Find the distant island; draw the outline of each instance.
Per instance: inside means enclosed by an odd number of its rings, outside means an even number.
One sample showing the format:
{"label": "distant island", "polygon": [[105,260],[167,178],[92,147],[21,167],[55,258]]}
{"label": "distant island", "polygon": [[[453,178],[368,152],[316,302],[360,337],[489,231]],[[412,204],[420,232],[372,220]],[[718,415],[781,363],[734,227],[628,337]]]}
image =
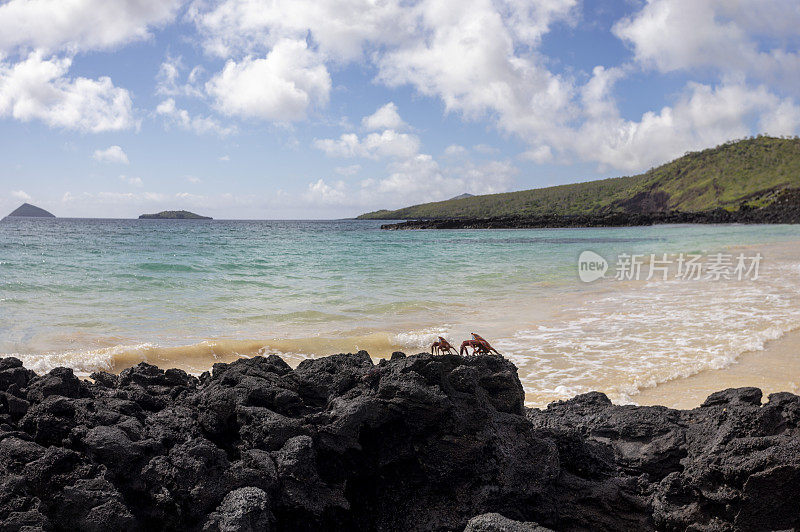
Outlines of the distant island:
{"label": "distant island", "polygon": [[691,153],[641,174],[523,191],[455,198],[393,210],[382,210],[360,215],[360,219],[413,220],[409,223],[392,225],[385,228],[457,228],[560,227],[622,225],[646,225],[654,223],[800,223],[800,209],[797,192],[800,188],[800,138],[781,138],[758,136]]}
{"label": "distant island", "polygon": [[22,205],[8,215],[9,218],[14,217],[46,218],[56,218],[53,214],[39,207],[24,202]]}
{"label": "distant island", "polygon": [[214,218],[202,216],[185,210],[178,211],[164,211],[154,214],[143,214],[139,216],[139,219],[169,219],[192,220],[211,220]]}

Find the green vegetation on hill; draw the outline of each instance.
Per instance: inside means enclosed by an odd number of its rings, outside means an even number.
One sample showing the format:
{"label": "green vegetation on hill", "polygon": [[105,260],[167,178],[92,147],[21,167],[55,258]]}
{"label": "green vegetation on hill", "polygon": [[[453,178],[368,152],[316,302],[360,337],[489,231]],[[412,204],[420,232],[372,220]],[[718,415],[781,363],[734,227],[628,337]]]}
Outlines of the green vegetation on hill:
{"label": "green vegetation on hill", "polygon": [[156,214],[144,214],[139,216],[139,219],[182,219],[205,220],[211,220],[212,218],[203,216],[184,210],[178,211],[163,211]]}
{"label": "green vegetation on hill", "polygon": [[744,204],[758,208],[770,203],[778,191],[788,187],[800,187],[800,139],[759,136],[725,144],[698,152],[693,152],[642,174],[531,190],[469,197],[417,205],[396,210],[382,210],[362,215],[358,219],[412,219],[479,218],[517,216],[597,214],[617,212],[702,212],[717,209],[735,210]]}

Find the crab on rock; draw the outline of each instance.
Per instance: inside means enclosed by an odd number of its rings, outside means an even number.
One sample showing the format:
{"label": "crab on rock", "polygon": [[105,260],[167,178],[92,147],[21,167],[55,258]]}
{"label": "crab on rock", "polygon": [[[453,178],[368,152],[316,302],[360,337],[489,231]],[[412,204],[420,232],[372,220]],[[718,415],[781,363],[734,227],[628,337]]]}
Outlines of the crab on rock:
{"label": "crab on rock", "polygon": [[475,333],[471,333],[473,339],[462,342],[459,354],[468,353],[468,349],[470,346],[473,350],[473,354],[489,354],[493,352],[499,355],[500,353],[494,348],[481,336]]}
{"label": "crab on rock", "polygon": [[431,353],[433,354],[438,353],[442,354],[449,353],[456,354],[456,350],[447,340],[440,336],[436,342],[435,340],[431,346]]}

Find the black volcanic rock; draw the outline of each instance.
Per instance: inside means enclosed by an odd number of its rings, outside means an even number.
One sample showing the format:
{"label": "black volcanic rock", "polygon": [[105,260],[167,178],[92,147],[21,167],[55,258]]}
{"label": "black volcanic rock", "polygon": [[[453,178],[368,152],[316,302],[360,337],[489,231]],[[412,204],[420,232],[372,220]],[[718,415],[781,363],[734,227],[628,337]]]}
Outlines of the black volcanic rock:
{"label": "black volcanic rock", "polygon": [[754,388],[739,388],[712,394],[702,407],[687,412],[659,407],[614,406],[601,394],[594,393],[551,404],[546,410],[529,410],[528,416],[537,431],[542,431],[557,442],[562,467],[556,491],[566,497],[562,520],[580,520],[568,528],[591,523],[588,528],[654,528],[664,530],[781,530],[800,527],[800,446],[800,397],[788,393],[772,394],[765,406],[760,403],[761,391]]}
{"label": "black volcanic rock", "polygon": [[0,529],[89,530],[438,530],[639,530],[669,529],[718,530],[787,529],[800,526],[800,396],[774,393],[762,407],[757,389],[728,390],[712,395],[704,406],[690,411],[614,405],[598,392],[553,404],[545,410],[526,410],[515,366],[500,356],[400,355],[376,364],[363,352],[305,361],[294,371],[276,355],[217,365],[198,379],[179,370],[164,370],[143,363],[116,376],[97,372],[91,382],[79,380],[64,367],[38,377],[13,358],[0,359]]}
{"label": "black volcanic rock", "polygon": [[496,513],[487,513],[473,518],[469,521],[464,532],[551,532],[553,531],[532,522],[521,522],[512,520]]}
{"label": "black volcanic rock", "polygon": [[8,217],[28,217],[51,218],[56,218],[53,214],[41,208],[27,203],[24,203],[8,215]]}

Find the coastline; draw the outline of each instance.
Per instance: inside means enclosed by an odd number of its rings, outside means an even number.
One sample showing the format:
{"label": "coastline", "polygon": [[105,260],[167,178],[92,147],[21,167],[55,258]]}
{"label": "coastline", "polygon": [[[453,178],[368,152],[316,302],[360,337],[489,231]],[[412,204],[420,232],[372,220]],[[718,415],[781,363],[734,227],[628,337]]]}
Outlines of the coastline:
{"label": "coastline", "polygon": [[[800,328],[787,332],[777,339],[767,341],[762,349],[742,352],[733,362],[719,369],[709,368],[693,374],[668,380],[651,387],[643,387],[627,401],[615,402],[615,404],[634,404],[644,406],[661,406],[678,409],[698,408],[708,396],[722,388],[757,387],[763,390],[765,397],[771,393],[786,392],[797,394],[800,389]],[[299,348],[301,344],[294,340],[272,341],[218,341],[204,342],[191,346],[161,347],[150,346],[130,347],[128,355],[115,359],[108,371],[117,375],[143,362],[163,367],[177,367],[197,377],[210,368],[209,359],[228,364],[237,361],[273,354],[281,357],[290,367],[295,368],[304,361],[324,358],[346,347],[347,339],[331,339],[326,340],[329,353],[315,356],[304,355]],[[388,343],[381,348],[383,352],[372,357],[374,364],[389,359],[391,349]],[[26,361],[27,367],[36,369],[39,375],[46,374],[37,363],[40,359],[31,358]],[[78,377],[85,378],[98,369],[85,368],[73,368]],[[526,404],[545,407],[537,397],[526,393]],[[379,342],[362,343],[370,352]],[[76,364],[75,360],[64,356],[64,364]],[[239,353],[248,351],[255,354],[245,356]]]}
{"label": "coastline", "polygon": [[787,393],[773,394],[765,405],[757,388],[728,389],[712,394],[695,410],[613,405],[604,394],[593,392],[551,404],[545,409],[526,409],[516,367],[502,356],[406,355],[399,353],[377,364],[364,351],[304,361],[293,370],[277,355],[217,364],[200,378],[142,363],[119,374],[95,373],[91,382],[77,379],[71,369],[59,368],[39,377],[11,357],[0,361],[0,520],[9,528],[112,530],[172,529],[215,530],[355,529],[432,530],[490,530],[479,523],[519,521],[556,530],[764,529],[782,530],[800,526],[800,510],[793,495],[800,491],[800,465],[795,450],[800,431],[800,397]]}
{"label": "coastline", "polygon": [[800,189],[785,190],[772,204],[758,208],[741,206],[736,210],[717,209],[698,212],[668,211],[637,211],[605,212],[570,215],[549,214],[533,215],[520,215],[480,218],[447,218],[415,219],[380,225],[382,230],[451,229],[500,229],[629,227],[667,224],[800,224]]}
{"label": "coastline", "polygon": [[[101,370],[117,373],[142,361],[199,375],[216,363],[276,353],[294,367],[309,358],[362,349],[369,351],[375,362],[395,351],[426,352],[440,334],[457,346],[475,330],[519,367],[519,377],[529,395],[528,406],[542,406],[592,390],[602,391],[617,404],[643,402],[653,386],[659,391],[674,389],[673,398],[685,398],[679,384],[656,386],[710,368],[728,366],[745,352],[800,326],[800,226],[656,226],[642,229],[464,232],[390,233],[378,231],[378,222],[367,227],[291,226],[257,224],[246,229],[272,243],[278,235],[314,232],[309,249],[328,250],[344,240],[366,247],[361,267],[351,268],[346,254],[330,252],[323,266],[306,260],[285,268],[286,260],[256,256],[251,263],[233,258],[252,256],[250,245],[224,249],[219,257],[169,254],[176,245],[165,245],[158,255],[126,264],[123,246],[107,245],[110,255],[68,254],[78,243],[42,262],[38,253],[3,262],[10,297],[2,302],[10,313],[1,353],[17,357],[40,374],[58,366],[71,367],[79,377]],[[765,256],[759,282],[604,280],[581,284],[575,273],[579,252],[589,249],[608,257],[611,269],[618,253],[727,253]],[[221,222],[198,233],[191,225],[164,234],[187,248],[199,233],[212,251],[212,236],[236,229]],[[134,233],[136,246],[147,240],[150,230],[133,221],[120,224],[80,224],[81,231]],[[47,275],[55,266],[67,273],[55,287]],[[702,396],[691,404],[672,402],[669,395],[652,403],[697,406]],[[92,265],[91,274],[81,274],[84,264]],[[91,304],[93,319],[86,320],[87,304]],[[285,252],[305,250],[293,243]]]}
{"label": "coastline", "polygon": [[[761,348],[746,350],[741,353],[731,362],[719,368],[707,368],[699,372],[658,383],[655,387],[642,387],[638,393],[630,398],[634,404],[646,406],[667,405],[673,408],[697,408],[706,397],[717,389],[746,386],[762,388],[765,397],[771,393],[785,392],[798,393],[800,388],[800,328],[796,327],[782,332],[777,338],[765,341]],[[795,253],[783,245],[739,245],[730,249],[735,252],[760,251],[779,261],[795,257]]]}
{"label": "coastline", "polygon": [[[797,394],[800,388],[800,328],[786,333],[779,338],[766,342],[763,349],[746,351],[740,354],[735,361],[719,369],[709,368],[685,377],[679,377],[659,383],[652,387],[642,387],[638,393],[630,397],[630,403],[643,406],[660,406],[679,409],[692,409],[700,406],[706,397],[721,389],[743,387],[757,387],[763,390],[765,397],[771,393],[786,392]],[[274,354],[281,357],[290,367],[295,368],[304,361],[324,358],[334,353],[336,348],[346,348],[346,339],[328,339],[329,343],[329,353],[316,356],[303,355],[297,348],[301,345],[291,340],[262,342],[258,341],[203,342],[194,346],[163,347],[143,346],[138,349],[130,348],[130,355],[114,360],[114,367],[109,369],[110,373],[117,374],[136,366],[142,361],[162,367],[178,367],[197,377],[210,368],[208,360],[212,358],[218,362],[226,363]],[[390,357],[388,344],[382,348],[385,352],[371,358],[377,364]],[[97,369],[75,369],[76,376],[86,378]],[[526,395],[526,403],[545,407],[536,398]],[[30,359],[28,367],[37,368],[36,359]],[[248,351],[256,354],[245,356],[237,353]],[[65,365],[76,361],[64,358]],[[190,350],[194,352],[192,356],[185,354]],[[37,371],[41,375],[46,373]]]}
{"label": "coastline", "polygon": [[745,351],[731,365],[718,369],[707,369],[693,375],[664,382],[650,388],[645,388],[631,398],[636,404],[644,406],[667,405],[673,408],[687,409],[699,407],[705,398],[718,389],[744,387],[756,387],[762,389],[765,397],[771,393],[786,392],[797,394],[800,388],[800,328],[788,332],[779,338],[767,342],[762,350]]}

